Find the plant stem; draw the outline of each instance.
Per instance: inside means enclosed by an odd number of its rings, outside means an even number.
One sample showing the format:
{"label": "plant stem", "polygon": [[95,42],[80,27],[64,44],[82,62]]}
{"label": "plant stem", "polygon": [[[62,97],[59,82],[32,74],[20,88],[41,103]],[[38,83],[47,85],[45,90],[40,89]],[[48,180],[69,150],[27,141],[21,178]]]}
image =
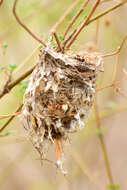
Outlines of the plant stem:
{"label": "plant stem", "polygon": [[[101,145],[103,152],[105,164],[106,169],[110,185],[114,188],[112,189],[115,190],[114,185],[114,183],[111,170],[109,161],[108,156],[107,150],[104,140],[103,134],[99,134],[98,137],[101,144]],[[98,109],[97,100],[96,94],[95,93],[95,98],[94,107],[95,111],[96,123],[97,128],[100,129],[101,127],[101,123]]]}

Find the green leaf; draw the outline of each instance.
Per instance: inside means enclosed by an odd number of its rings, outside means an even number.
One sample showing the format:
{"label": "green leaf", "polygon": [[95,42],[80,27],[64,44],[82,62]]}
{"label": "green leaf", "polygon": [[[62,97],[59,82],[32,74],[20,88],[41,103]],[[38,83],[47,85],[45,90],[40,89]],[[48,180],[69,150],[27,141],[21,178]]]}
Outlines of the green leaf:
{"label": "green leaf", "polygon": [[120,185],[118,184],[114,185],[107,185],[107,189],[112,190],[119,190],[120,189]]}
{"label": "green leaf", "polygon": [[59,35],[61,36],[58,36],[58,38],[61,42],[63,40],[63,36]]}
{"label": "green leaf", "polygon": [[20,86],[20,90],[19,91],[21,94],[23,96],[28,86],[29,81],[28,80],[24,80],[19,83],[17,84]]}
{"label": "green leaf", "polygon": [[7,49],[8,48],[8,44],[4,42],[2,45],[2,49],[3,48]]}
{"label": "green leaf", "polygon": [[43,46],[41,45],[37,48],[42,49]]}
{"label": "green leaf", "polygon": [[17,67],[17,65],[15,64],[9,64],[9,68],[12,73]]}

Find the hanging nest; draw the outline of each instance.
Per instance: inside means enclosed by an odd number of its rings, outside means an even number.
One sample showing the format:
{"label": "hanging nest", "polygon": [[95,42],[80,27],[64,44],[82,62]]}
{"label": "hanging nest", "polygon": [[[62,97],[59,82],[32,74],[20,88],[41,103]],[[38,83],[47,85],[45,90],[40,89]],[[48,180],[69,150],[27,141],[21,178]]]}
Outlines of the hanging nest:
{"label": "hanging nest", "polygon": [[21,117],[24,127],[28,131],[30,140],[34,146],[40,154],[43,159],[47,151],[48,147],[51,143],[56,143],[57,147],[57,157],[59,157],[60,151],[59,142],[64,141],[68,138],[69,134],[75,132],[82,129],[85,125],[88,115],[93,103],[95,91],[95,83],[99,72],[102,71],[102,61],[101,57],[97,54],[90,54],[86,53],[82,54],[64,54],[57,52],[54,48],[49,45],[47,45],[40,53],[39,61],[31,76],[28,87],[25,93],[24,98],[23,107]]}

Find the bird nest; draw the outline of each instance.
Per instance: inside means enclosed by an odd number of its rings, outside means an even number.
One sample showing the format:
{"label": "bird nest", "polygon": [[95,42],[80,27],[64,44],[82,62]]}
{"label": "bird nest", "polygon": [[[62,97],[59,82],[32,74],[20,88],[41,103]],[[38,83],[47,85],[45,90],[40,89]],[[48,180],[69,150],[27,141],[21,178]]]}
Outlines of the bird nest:
{"label": "bird nest", "polygon": [[[59,142],[64,141],[68,138],[69,134],[75,132],[82,129],[85,125],[88,115],[93,103],[95,91],[95,84],[98,74],[102,69],[102,61],[101,57],[97,54],[90,54],[86,53],[82,54],[65,54],[58,52],[54,48],[48,45],[41,50],[40,54],[39,61],[30,78],[29,84],[24,96],[24,103],[21,115],[24,127],[28,131],[30,140],[34,146],[40,154],[42,158],[45,156],[47,145],[53,143],[54,145],[57,141],[57,147]],[[57,151],[58,157],[59,157],[58,149]]]}

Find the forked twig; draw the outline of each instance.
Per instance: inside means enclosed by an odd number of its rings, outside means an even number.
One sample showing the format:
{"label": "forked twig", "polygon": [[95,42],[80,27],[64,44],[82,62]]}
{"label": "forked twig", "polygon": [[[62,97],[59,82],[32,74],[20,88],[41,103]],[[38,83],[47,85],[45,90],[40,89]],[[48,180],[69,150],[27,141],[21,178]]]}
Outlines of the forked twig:
{"label": "forked twig", "polygon": [[127,38],[127,35],[125,35],[125,37],[123,39],[121,44],[120,45],[117,49],[117,50],[112,53],[102,55],[101,57],[104,58],[111,56],[118,55],[116,54],[120,53],[121,50]]}
{"label": "forked twig", "polygon": [[88,1],[85,1],[77,13],[72,19],[66,29],[63,35],[63,40],[64,40],[67,34],[74,23],[84,10],[90,0],[86,0]]}
{"label": "forked twig", "polygon": [[55,32],[58,27],[63,21],[66,17],[74,8],[80,0],[76,0],[72,3],[74,4],[71,4],[71,5],[65,12],[62,16],[61,18],[60,16],[60,18],[56,23],[51,29],[50,31],[50,35],[51,35]]}
{"label": "forked twig", "polygon": [[77,37],[80,33],[82,30],[86,25],[91,17],[95,11],[100,2],[100,0],[96,0],[96,2],[89,14],[86,19],[79,27],[76,32],[67,46],[67,48],[71,48],[70,47],[74,41],[75,41]]}
{"label": "forked twig", "polygon": [[16,8],[18,0],[15,0],[14,2],[13,9],[13,13],[17,21],[29,34],[36,40],[44,46],[46,46],[45,43],[32,32],[31,31],[20,19],[16,12]]}

